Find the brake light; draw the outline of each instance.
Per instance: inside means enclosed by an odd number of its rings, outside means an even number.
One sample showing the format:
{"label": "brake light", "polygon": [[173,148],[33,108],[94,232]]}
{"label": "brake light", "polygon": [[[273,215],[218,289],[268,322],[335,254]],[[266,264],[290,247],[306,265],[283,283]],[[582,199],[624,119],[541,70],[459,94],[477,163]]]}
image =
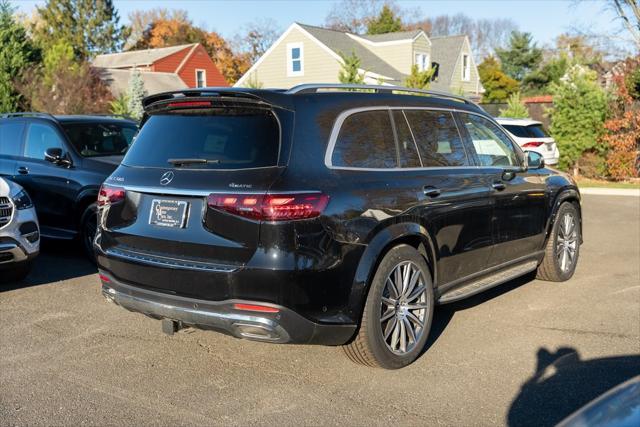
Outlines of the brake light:
{"label": "brake light", "polygon": [[267,194],[263,195],[245,194],[211,194],[208,198],[208,205],[212,208],[222,210],[229,213],[252,219],[266,221],[282,221],[314,218],[320,215],[326,207],[329,200],[329,196],[319,193],[295,193],[293,194]]}
{"label": "brake light", "polygon": [[528,142],[524,144],[523,143],[523,148],[533,148],[538,147],[544,144],[544,142],[540,141],[537,141],[533,142]]}
{"label": "brake light", "polygon": [[212,105],[210,101],[181,101],[179,102],[173,102],[168,104],[169,109],[170,108],[179,108],[200,107],[209,107]]}
{"label": "brake light", "polygon": [[233,304],[234,309],[246,311],[251,311],[269,313],[277,313],[281,310],[273,307],[251,304],[235,303],[237,304]]}
{"label": "brake light", "polygon": [[106,283],[110,283],[110,279],[105,275],[103,274],[99,274],[99,277],[101,281]]}
{"label": "brake light", "polygon": [[101,206],[113,204],[123,201],[125,197],[125,189],[120,187],[116,187],[105,184],[103,184],[100,189],[97,201],[98,206]]}

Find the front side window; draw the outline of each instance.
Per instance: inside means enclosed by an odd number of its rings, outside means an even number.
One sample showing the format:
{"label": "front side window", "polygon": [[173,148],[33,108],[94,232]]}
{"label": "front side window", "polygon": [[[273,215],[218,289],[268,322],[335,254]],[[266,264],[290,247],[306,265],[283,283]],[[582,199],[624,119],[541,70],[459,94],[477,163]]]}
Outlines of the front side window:
{"label": "front side window", "polygon": [[304,74],[303,59],[303,43],[289,43],[287,46],[287,72],[288,76],[300,76]]}
{"label": "front side window", "polygon": [[206,87],[206,71],[204,70],[196,70],[196,87],[200,88],[202,87]]}
{"label": "front side window", "polygon": [[470,79],[470,62],[469,55],[463,53],[462,58],[462,80],[465,81],[469,81]]}
{"label": "front side window", "polygon": [[24,150],[24,156],[30,158],[44,160],[45,151],[50,148],[59,148],[64,150],[64,145],[59,135],[51,126],[37,123],[30,124]]}
{"label": "front side window", "polygon": [[125,153],[131,144],[134,137],[137,131],[136,127],[132,125],[124,125],[113,123],[65,123],[62,126],[67,135],[69,140],[80,154],[84,157],[95,157],[117,155],[121,155]]}
{"label": "front side window", "polygon": [[377,110],[357,113],[352,114],[346,118],[340,129],[332,155],[331,162],[333,166],[342,167],[367,168],[397,168],[397,155],[392,126],[388,110]]}
{"label": "front side window", "polygon": [[519,163],[516,152],[510,140],[507,136],[498,126],[486,119],[477,115],[461,113],[460,116],[470,137],[479,162],[481,166],[518,166]]}
{"label": "front side window", "polygon": [[454,120],[450,112],[442,111],[418,110],[406,110],[404,111],[419,150],[422,161],[424,167],[436,167],[469,166],[469,161],[459,134]]}
{"label": "front side window", "polygon": [[7,121],[3,123],[0,123],[0,155],[15,156],[19,156],[21,147],[23,131],[25,126],[24,122],[16,121],[18,122],[11,122]]}

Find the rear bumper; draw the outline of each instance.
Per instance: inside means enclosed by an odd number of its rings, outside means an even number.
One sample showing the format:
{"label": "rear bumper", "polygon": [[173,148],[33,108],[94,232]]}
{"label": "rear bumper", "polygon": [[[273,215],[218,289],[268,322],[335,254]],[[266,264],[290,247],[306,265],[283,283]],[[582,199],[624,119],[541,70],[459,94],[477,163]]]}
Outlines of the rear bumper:
{"label": "rear bumper", "polygon": [[[350,340],[356,329],[356,325],[329,325],[314,323],[295,312],[282,306],[260,302],[241,300],[210,301],[167,294],[144,289],[120,282],[107,272],[99,271],[108,281],[102,280],[102,294],[109,300],[130,311],[141,313],[156,319],[167,319],[179,322],[183,325],[219,331],[239,338],[276,343],[286,343],[340,345]],[[275,314],[234,309],[234,304],[257,304],[279,310]]]}

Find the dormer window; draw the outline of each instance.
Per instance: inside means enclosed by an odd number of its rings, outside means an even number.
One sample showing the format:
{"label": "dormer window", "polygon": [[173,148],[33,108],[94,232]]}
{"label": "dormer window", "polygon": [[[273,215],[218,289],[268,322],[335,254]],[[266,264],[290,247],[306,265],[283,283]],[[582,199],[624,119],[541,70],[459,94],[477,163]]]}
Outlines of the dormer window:
{"label": "dormer window", "polygon": [[287,76],[303,76],[304,72],[303,43],[288,43],[287,46]]}
{"label": "dormer window", "polygon": [[428,69],[429,68],[430,58],[429,60],[429,55],[424,53],[416,53],[415,56],[415,60],[414,64],[417,65],[419,71],[424,71]]}
{"label": "dormer window", "polygon": [[462,80],[465,81],[470,81],[470,60],[469,55],[463,53],[462,58]]}

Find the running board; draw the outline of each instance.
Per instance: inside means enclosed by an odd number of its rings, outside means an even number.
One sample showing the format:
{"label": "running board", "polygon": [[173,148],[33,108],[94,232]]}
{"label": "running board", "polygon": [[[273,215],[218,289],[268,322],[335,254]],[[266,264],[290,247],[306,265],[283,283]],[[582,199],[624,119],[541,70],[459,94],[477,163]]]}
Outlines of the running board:
{"label": "running board", "polygon": [[457,301],[474,295],[535,270],[539,262],[532,260],[497,272],[477,279],[464,286],[446,292],[438,299],[438,303],[443,304]]}

